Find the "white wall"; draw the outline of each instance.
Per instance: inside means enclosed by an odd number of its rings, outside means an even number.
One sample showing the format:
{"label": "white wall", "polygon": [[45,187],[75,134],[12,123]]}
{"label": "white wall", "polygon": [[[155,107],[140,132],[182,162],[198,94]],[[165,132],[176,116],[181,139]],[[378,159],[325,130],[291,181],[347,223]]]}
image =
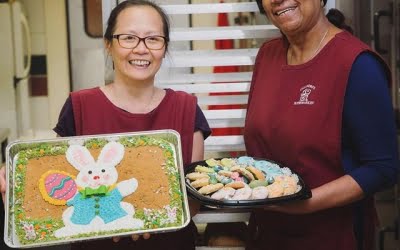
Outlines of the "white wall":
{"label": "white wall", "polygon": [[59,113],[70,91],[69,78],[68,52],[66,12],[64,0],[44,0],[46,34],[47,56],[47,65],[49,108],[50,127],[52,127],[57,123],[58,119]]}

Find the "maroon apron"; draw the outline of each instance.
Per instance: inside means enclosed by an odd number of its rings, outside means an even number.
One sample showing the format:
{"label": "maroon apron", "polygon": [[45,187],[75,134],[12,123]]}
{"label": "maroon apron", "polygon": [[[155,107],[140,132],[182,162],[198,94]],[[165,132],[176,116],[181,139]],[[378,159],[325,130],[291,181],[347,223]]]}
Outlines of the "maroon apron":
{"label": "maroon apron", "polygon": [[140,131],[167,129],[173,129],[180,133],[181,138],[183,162],[185,166],[191,163],[193,139],[196,109],[196,98],[184,92],[166,89],[166,95],[156,109],[146,114],[132,114],[121,109],[112,104],[100,89],[101,88],[94,88],[71,93],[76,130],[76,135],[91,135],[113,133],[135,132]]}
{"label": "maroon apron", "polygon": [[[99,88],[93,88],[71,93],[77,135],[94,135],[99,134],[133,132],[166,129],[174,129],[181,135],[182,153],[183,161],[185,166],[191,163],[192,150],[196,108],[196,98],[186,93],[169,89],[166,90],[166,95],[157,108],[147,114],[132,114],[120,109],[110,102]],[[192,221],[188,226],[178,231],[166,233],[154,234],[147,240],[141,239],[137,241],[132,241],[130,237],[124,237],[118,243],[114,243],[111,239],[107,239],[83,242],[72,244],[71,249],[91,249],[95,250],[102,249],[139,249],[143,250],[147,249],[151,250],[155,249],[176,250],[194,250],[197,231],[196,227]]]}
{"label": "maroon apron", "polygon": [[[339,178],[345,174],[341,162],[341,138],[342,112],[347,82],[352,65],[355,59],[361,52],[370,50],[367,46],[347,32],[341,32],[334,37],[319,53],[316,57],[304,64],[292,66],[286,64],[287,45],[283,39],[275,39],[265,43],[260,50],[257,57],[251,87],[244,136],[248,155],[270,159],[281,163],[295,170],[304,180],[308,187],[312,189]],[[252,214],[249,227],[253,230],[250,234],[255,236],[249,240],[249,249],[269,249],[278,250],[282,249],[333,250],[345,250],[356,249],[356,243],[353,231],[353,209],[350,205],[345,207],[334,208],[306,215],[290,215],[281,213],[262,211],[256,211]]]}

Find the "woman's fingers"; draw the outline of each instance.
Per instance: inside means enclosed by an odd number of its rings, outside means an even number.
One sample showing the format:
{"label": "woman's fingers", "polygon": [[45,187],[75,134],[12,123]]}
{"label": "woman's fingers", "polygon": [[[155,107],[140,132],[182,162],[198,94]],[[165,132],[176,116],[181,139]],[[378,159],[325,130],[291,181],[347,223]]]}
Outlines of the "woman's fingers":
{"label": "woman's fingers", "polygon": [[143,235],[135,234],[131,236],[132,240],[135,241],[139,240],[141,236],[142,237],[146,240],[150,238],[152,236],[148,233],[144,233]]}
{"label": "woman's fingers", "polygon": [[145,233],[144,235],[143,233],[143,237],[145,240],[149,239],[151,235],[149,234],[151,233]]}
{"label": "woman's fingers", "polygon": [[131,236],[133,241],[137,241],[140,237],[140,235],[135,234]]}
{"label": "woman's fingers", "polygon": [[6,175],[5,166],[2,166],[0,169],[0,190],[4,204],[5,204],[5,200],[6,184],[6,180],[5,173]]}
{"label": "woman's fingers", "polygon": [[[132,240],[135,241],[139,240],[141,236],[142,237],[146,240],[150,238],[152,236],[148,233],[144,233],[143,235],[137,234],[135,234],[131,235]],[[115,242],[116,243],[120,241],[121,237],[114,237],[112,238],[113,242]]]}

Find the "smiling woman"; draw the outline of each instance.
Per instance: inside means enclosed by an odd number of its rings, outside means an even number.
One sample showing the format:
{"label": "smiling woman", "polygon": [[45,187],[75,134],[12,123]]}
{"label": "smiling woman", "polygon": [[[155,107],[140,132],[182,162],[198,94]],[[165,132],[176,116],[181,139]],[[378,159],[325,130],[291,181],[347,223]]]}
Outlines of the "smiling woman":
{"label": "smiling woman", "polygon": [[315,0],[262,0],[262,6],[269,20],[280,29],[283,36],[266,42],[261,47],[257,56],[250,90],[244,136],[247,154],[254,157],[266,158],[284,164],[303,176],[307,186],[311,188],[312,198],[294,203],[257,210],[251,216],[249,226],[256,237],[249,242],[248,249],[268,249],[347,250],[374,250],[375,228],[377,224],[373,194],[395,184],[399,165],[395,123],[388,87],[390,83],[390,73],[384,61],[366,45],[349,33],[343,15],[337,10],[330,10],[327,17],[323,8],[327,1]]}
{"label": "smiling woman", "polygon": [[[104,43],[107,52],[112,59],[114,67],[114,78],[112,82],[104,86],[76,91],[71,93],[65,103],[54,131],[60,136],[90,135],[168,129],[176,130],[180,134],[182,149],[183,162],[186,166],[193,161],[203,160],[204,146],[204,139],[210,135],[210,129],[204,115],[198,105],[195,97],[184,92],[158,88],[154,86],[154,79],[168,50],[169,36],[169,24],[168,17],[160,7],[152,2],[145,0],[126,0],[117,5],[110,14],[104,36]],[[83,248],[88,249],[111,248],[126,249],[166,249],[183,250],[194,249],[196,226],[192,223],[184,229],[173,233],[159,234],[153,236],[148,240],[133,241],[125,238],[116,243],[111,240],[95,241],[84,243],[74,244],[72,248],[77,249]],[[131,238],[137,239],[136,235]]]}

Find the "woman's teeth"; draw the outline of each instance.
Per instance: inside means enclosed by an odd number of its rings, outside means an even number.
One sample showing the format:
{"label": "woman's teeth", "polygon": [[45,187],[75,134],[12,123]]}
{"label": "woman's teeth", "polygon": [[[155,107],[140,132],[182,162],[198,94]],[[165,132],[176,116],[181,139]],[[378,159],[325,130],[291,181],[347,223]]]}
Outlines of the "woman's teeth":
{"label": "woman's teeth", "polygon": [[276,15],[280,16],[281,15],[289,11],[291,11],[295,9],[296,8],[289,8],[285,9],[276,13]]}
{"label": "woman's teeth", "polygon": [[149,61],[143,60],[133,60],[128,62],[132,65],[139,66],[147,66],[151,63]]}

